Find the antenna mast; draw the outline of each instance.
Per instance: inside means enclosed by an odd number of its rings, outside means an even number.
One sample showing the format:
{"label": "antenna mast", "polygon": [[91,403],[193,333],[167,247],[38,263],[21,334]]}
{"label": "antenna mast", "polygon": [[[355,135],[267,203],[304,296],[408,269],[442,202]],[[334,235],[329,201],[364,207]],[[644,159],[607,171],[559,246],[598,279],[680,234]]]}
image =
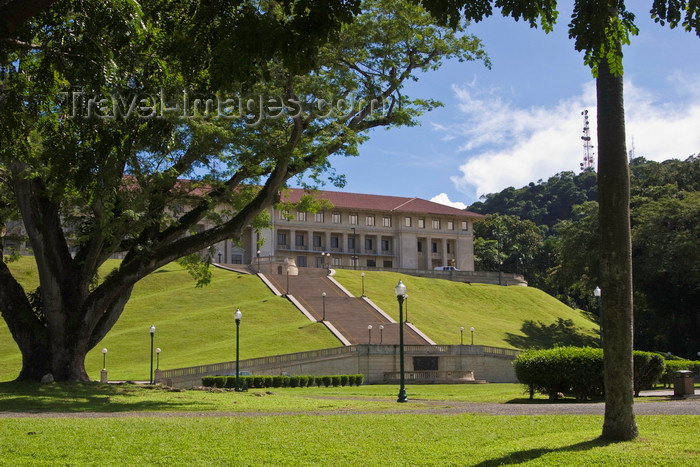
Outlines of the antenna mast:
{"label": "antenna mast", "polygon": [[584,153],[583,162],[580,163],[580,170],[583,171],[594,168],[594,160],[591,141],[589,124],[588,109],[581,112],[584,121],[583,134],[584,135],[580,137],[583,141]]}

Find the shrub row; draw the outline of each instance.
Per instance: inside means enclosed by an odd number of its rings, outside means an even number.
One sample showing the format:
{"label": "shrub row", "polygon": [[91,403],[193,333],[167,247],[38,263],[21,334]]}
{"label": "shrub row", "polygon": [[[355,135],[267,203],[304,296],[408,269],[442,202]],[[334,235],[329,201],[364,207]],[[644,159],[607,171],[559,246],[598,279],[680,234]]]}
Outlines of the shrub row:
{"label": "shrub row", "polygon": [[682,370],[691,370],[696,376],[700,375],[700,362],[696,361],[686,360],[666,360],[666,364],[665,371],[659,381],[666,386],[671,386],[676,372]]}
{"label": "shrub row", "polygon": [[[552,349],[526,351],[520,354],[513,363],[518,380],[529,388],[530,398],[533,398],[535,391],[545,393],[553,400],[560,394],[573,394],[577,400],[583,400],[602,395],[604,390],[603,377],[603,350],[587,347],[561,347]],[[634,351],[634,389],[636,397],[640,390],[649,387],[660,379],[664,371],[664,359],[656,353]]]}
{"label": "shrub row", "polygon": [[[284,376],[282,375],[250,375],[240,376],[240,384],[243,389],[254,388],[309,387],[315,385],[329,387],[360,385],[364,382],[364,375],[360,374],[352,375],[327,375],[323,376],[303,375]],[[202,383],[204,387],[232,388],[236,388],[236,375],[231,376],[208,376],[202,378]]]}

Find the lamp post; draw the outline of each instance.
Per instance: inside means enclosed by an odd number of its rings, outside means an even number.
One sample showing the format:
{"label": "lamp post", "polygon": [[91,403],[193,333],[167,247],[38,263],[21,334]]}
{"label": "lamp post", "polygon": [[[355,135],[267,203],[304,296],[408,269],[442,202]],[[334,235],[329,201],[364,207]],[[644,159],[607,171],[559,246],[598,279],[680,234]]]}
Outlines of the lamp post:
{"label": "lamp post", "polygon": [[290,269],[288,266],[286,269],[286,295],[289,295],[289,275]]}
{"label": "lamp post", "polygon": [[153,325],[149,328],[151,344],[150,361],[150,374],[149,383],[153,385],[153,364],[154,342],[154,336],[156,331],[156,327]]}
{"label": "lamp post", "polygon": [[409,322],[408,317],[408,294],[406,294],[404,295],[405,303],[405,322]]}
{"label": "lamp post", "polygon": [[107,347],[102,349],[103,359],[103,371],[106,370],[106,355],[108,351]]}
{"label": "lamp post", "polygon": [[156,371],[160,370],[159,369],[159,357],[161,352],[161,348],[156,348]]}
{"label": "lamp post", "polygon": [[353,234],[353,261],[353,270],[356,270],[357,257],[356,252],[356,228],[354,227],[352,228]]}
{"label": "lamp post", "polygon": [[603,310],[601,296],[602,292],[599,286],[595,286],[597,287],[593,291],[593,293],[596,298],[598,306],[599,316],[599,320],[600,322],[599,327],[601,347],[603,346]]}
{"label": "lamp post", "polygon": [[400,348],[400,387],[397,402],[407,402],[407,397],[405,389],[404,368],[404,346],[403,323],[403,304],[406,294],[406,287],[400,280],[395,289],[395,291],[399,305],[399,334],[400,340],[399,344]]}
{"label": "lamp post", "polygon": [[365,273],[363,272],[362,271],[361,275],[362,291],[361,296],[364,297],[365,295]]}
{"label": "lamp post", "polygon": [[325,321],[326,319],[326,292],[323,292],[322,294],[323,308],[323,314],[322,321]]}
{"label": "lamp post", "polygon": [[[381,324],[379,328],[380,332],[380,346],[383,342],[383,332],[384,326],[382,325]],[[698,354],[700,355],[700,351]]]}
{"label": "lamp post", "polygon": [[238,308],[234,314],[234,318],[236,323],[236,383],[235,392],[241,392],[242,390],[240,384],[239,357],[239,334],[240,324],[242,316],[240,309]]}
{"label": "lamp post", "polygon": [[371,344],[371,335],[373,327],[371,324],[367,326],[368,332],[368,343]]}
{"label": "lamp post", "polygon": [[257,273],[260,273],[260,254],[261,252],[259,248],[256,253],[257,257]]}
{"label": "lamp post", "polygon": [[473,347],[474,343],[474,327],[470,327],[471,337],[471,344]]}
{"label": "lamp post", "polygon": [[463,345],[463,337],[464,327],[460,327],[460,345]]}

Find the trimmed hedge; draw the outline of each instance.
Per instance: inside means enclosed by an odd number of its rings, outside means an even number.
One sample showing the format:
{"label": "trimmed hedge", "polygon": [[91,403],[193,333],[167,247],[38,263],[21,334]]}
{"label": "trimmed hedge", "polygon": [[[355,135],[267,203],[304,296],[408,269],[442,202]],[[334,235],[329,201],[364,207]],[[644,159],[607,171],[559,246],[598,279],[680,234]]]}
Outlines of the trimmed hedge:
{"label": "trimmed hedge", "polygon": [[676,371],[687,370],[693,371],[696,376],[700,374],[700,362],[688,360],[678,360],[674,359],[665,361],[666,366],[660,381],[662,383],[666,386],[670,387],[673,383]]}
{"label": "trimmed hedge", "polygon": [[[364,375],[359,374],[355,375],[326,375],[322,376],[304,375],[285,376],[281,375],[251,375],[239,376],[240,380],[241,388],[246,389],[250,388],[289,387],[309,387],[313,385],[329,387],[333,385],[334,387],[343,386],[361,385],[364,380]],[[207,376],[202,378],[202,385],[206,387],[227,388],[232,389],[236,387],[236,378],[234,374],[233,376]]]}
{"label": "trimmed hedge", "polygon": [[[552,349],[526,351],[520,354],[514,362],[515,373],[519,381],[527,386],[532,400],[535,391],[547,394],[550,399],[556,399],[559,394],[573,394],[577,400],[584,400],[602,395],[604,390],[603,379],[603,350],[587,347],[560,347]],[[636,397],[640,390],[649,387],[661,378],[664,370],[664,361],[659,355],[647,352],[634,351],[634,389]]]}

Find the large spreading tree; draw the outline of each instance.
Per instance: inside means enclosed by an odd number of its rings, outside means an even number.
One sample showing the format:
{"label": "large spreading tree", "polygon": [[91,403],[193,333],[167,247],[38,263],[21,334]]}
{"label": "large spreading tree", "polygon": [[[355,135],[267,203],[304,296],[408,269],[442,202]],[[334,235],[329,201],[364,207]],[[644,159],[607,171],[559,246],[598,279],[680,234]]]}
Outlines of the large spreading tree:
{"label": "large spreading tree", "polygon": [[[623,45],[628,44],[631,36],[639,31],[634,23],[635,15],[626,8],[624,0],[575,0],[568,35],[575,40],[575,49],[584,53],[584,62],[591,68],[596,79],[597,91],[598,183],[600,210],[600,274],[604,315],[604,373],[606,405],[602,438],[614,440],[630,440],[638,435],[633,408],[633,367],[632,363],[633,323],[629,172],[626,146],[623,92]],[[454,25],[461,18],[478,21],[492,14],[495,7],[504,15],[527,21],[533,27],[541,26],[545,31],[550,31],[557,18],[556,0],[485,0],[479,1],[457,0],[421,0],[443,22]],[[675,27],[679,26],[700,35],[700,2],[696,0],[652,0],[650,14],[657,22]]]}
{"label": "large spreading tree", "polygon": [[[21,379],[38,380],[48,373],[60,381],[88,380],[83,358],[116,323],[137,281],[171,261],[198,252],[219,241],[239,238],[245,228],[264,224],[261,212],[276,201],[289,178],[303,174],[340,181],[329,166],[330,155],[354,155],[371,128],[413,125],[420,114],[439,104],[430,100],[412,99],[403,92],[405,82],[440,66],[443,59],[487,60],[477,39],[463,32],[436,26],[421,6],[401,1],[379,0],[363,3],[364,13],[345,26],[328,30],[329,15],[311,16],[309,8],[293,9],[305,2],[270,2],[264,11],[257,2],[241,2],[236,10],[227,2],[181,2],[98,1],[64,2],[30,19],[15,39],[1,42],[3,81],[0,93],[0,162],[1,226],[17,215],[23,222],[38,267],[40,288],[25,291],[4,261],[0,263],[0,310],[22,354]],[[304,41],[298,21],[305,18],[312,30],[317,20],[331,42],[315,47],[300,43],[301,54],[293,58],[293,41]],[[100,278],[97,269],[115,252],[125,252],[119,268]],[[236,15],[241,11],[258,21],[253,26]],[[230,11],[213,8],[228,3]]]}

